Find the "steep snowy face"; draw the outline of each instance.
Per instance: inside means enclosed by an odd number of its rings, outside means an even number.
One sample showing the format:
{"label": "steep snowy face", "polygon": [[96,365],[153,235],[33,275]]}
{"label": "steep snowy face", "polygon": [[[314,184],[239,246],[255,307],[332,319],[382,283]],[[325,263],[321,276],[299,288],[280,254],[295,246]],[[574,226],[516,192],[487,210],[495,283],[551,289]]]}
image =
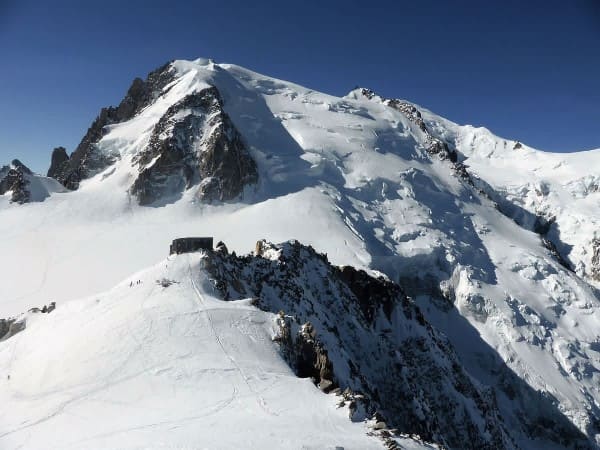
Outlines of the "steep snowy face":
{"label": "steep snowy face", "polygon": [[469,126],[460,126],[424,110],[423,116],[427,127],[439,138],[447,142],[461,153],[470,171],[480,179],[479,187],[489,193],[504,211],[525,227],[534,230],[536,226],[536,219],[546,226],[539,229],[565,261],[565,265],[596,287],[600,287],[600,267],[593,256],[597,254],[600,220],[600,149],[574,153],[552,153],[536,150],[520,142],[499,138],[486,129]]}
{"label": "steep snowy face", "polygon": [[[566,218],[549,217],[538,210],[529,210],[488,179],[520,180],[514,174],[524,174],[518,158],[511,159],[504,140],[503,152],[496,150],[488,153],[482,141],[502,141],[485,130],[477,130],[471,149],[464,148],[465,134],[473,131],[473,127],[459,127],[426,111],[421,111],[413,105],[400,108],[431,138],[424,141],[442,142],[444,148],[456,151],[456,163],[444,153],[439,156],[459,180],[469,196],[447,196],[445,203],[458,205],[458,210],[452,215],[436,201],[437,212],[429,217],[448,240],[443,250],[434,242],[430,244],[431,251],[440,250],[447,258],[434,260],[428,267],[416,258],[414,274],[400,273],[399,279],[402,285],[421,305],[427,318],[450,337],[465,364],[485,383],[499,387],[497,394],[510,401],[522,396],[506,388],[504,363],[498,361],[498,355],[515,372],[535,388],[556,398],[562,411],[588,435],[599,437],[598,419],[597,398],[599,359],[596,351],[599,296],[589,277],[582,278],[574,273],[557,230],[562,231]],[[404,101],[383,99],[361,90],[370,101],[390,105],[407,105]],[[590,218],[580,209],[580,221],[593,225],[598,217],[592,207]],[[598,261],[595,237],[591,242],[590,262]],[[465,214],[461,220],[447,220],[459,211]],[[541,164],[546,154],[534,152]],[[438,198],[443,200],[446,188],[438,190]],[[514,143],[514,152],[523,149],[523,144]],[[424,194],[420,203],[433,204]],[[504,158],[494,166],[493,156]]]}

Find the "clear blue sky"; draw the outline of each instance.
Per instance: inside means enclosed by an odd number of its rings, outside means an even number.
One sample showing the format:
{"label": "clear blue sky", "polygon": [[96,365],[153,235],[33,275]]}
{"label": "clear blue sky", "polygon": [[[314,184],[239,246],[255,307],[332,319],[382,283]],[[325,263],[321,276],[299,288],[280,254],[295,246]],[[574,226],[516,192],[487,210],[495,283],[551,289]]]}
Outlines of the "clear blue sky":
{"label": "clear blue sky", "polygon": [[368,87],[384,95],[409,99],[457,122],[485,126],[503,137],[518,139],[545,150],[570,151],[600,147],[600,0],[495,0],[297,1],[137,1],[0,0],[0,162],[18,157],[38,171],[46,171],[52,147],[62,145],[71,153],[102,106],[118,104],[134,77],[143,76],[166,61],[178,58],[210,57],[219,62],[230,62],[329,93],[342,95],[357,85]]}

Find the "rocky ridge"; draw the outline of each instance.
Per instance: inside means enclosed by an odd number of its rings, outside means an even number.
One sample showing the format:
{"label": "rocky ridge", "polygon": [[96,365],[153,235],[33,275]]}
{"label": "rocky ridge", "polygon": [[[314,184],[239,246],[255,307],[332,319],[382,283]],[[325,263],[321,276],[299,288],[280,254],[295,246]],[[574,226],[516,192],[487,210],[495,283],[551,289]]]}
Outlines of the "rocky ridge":
{"label": "rocky ridge", "polygon": [[52,163],[47,176],[54,178],[70,190],[77,190],[80,182],[111,165],[119,156],[98,151],[96,145],[105,134],[105,126],[126,121],[132,118],[144,108],[154,101],[173,79],[173,75],[170,69],[170,62],[149,73],[146,81],[139,78],[134,79],[124,98],[117,107],[110,106],[102,109],[73,153],[66,160],[64,156],[65,151],[60,147],[54,150],[52,157]]}
{"label": "rocky ridge", "polygon": [[[332,266],[325,256],[295,241],[278,245],[259,240],[254,255],[240,256],[229,254],[224,246],[218,246],[216,252],[207,256],[205,267],[213,279],[214,288],[225,301],[251,297],[260,309],[279,313],[279,341],[284,356],[299,376],[311,378],[325,392],[346,393],[343,402],[350,401],[353,420],[376,416],[389,427],[404,433],[418,434],[426,440],[451,448],[518,448],[529,439],[543,439],[571,448],[591,448],[585,437],[542,395],[534,391],[507,370],[504,386],[488,386],[473,378],[461,364],[448,340],[430,325],[414,302],[405,295],[400,287],[384,278],[374,278],[363,272],[347,266],[339,268]],[[498,402],[497,397],[507,398],[507,392],[524,400],[506,408],[506,402]],[[537,406],[527,405],[528,400]]]}

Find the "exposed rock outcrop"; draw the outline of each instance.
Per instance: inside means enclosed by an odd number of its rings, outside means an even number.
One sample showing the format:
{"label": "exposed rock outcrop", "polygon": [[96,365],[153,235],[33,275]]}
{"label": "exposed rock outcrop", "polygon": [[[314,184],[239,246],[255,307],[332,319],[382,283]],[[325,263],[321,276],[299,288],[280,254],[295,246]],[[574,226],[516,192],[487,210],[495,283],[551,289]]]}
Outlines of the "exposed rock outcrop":
{"label": "exposed rock outcrop", "polygon": [[457,154],[455,150],[451,150],[446,143],[432,135],[427,128],[420,112],[413,104],[396,99],[390,99],[385,101],[386,105],[403,113],[409,120],[417,125],[424,133],[426,137],[425,145],[427,152],[431,155],[438,155],[442,159],[447,159],[453,162],[457,162]]}
{"label": "exposed rock outcrop", "polygon": [[[258,176],[257,168],[247,149],[239,132],[223,109],[223,100],[216,87],[209,87],[192,93],[170,106],[154,127],[147,146],[134,157],[133,163],[140,172],[129,190],[143,206],[162,200],[168,200],[193,186],[197,186],[197,197],[206,202],[231,200],[239,196],[247,185],[256,183]],[[73,153],[69,157],[63,147],[54,149],[48,176],[54,178],[70,190],[78,189],[80,182],[112,165],[121,155],[104,149],[100,150],[97,144],[105,134],[107,126],[130,120],[159,97],[169,92],[171,82],[175,80],[175,71],[170,63],[150,73],[145,81],[136,77],[119,106],[103,108]]]}
{"label": "exposed rock outcrop", "polygon": [[159,199],[178,194],[194,185],[198,184],[197,197],[204,201],[227,201],[239,196],[246,185],[256,183],[258,176],[256,165],[247,150],[241,136],[223,109],[223,101],[217,88],[210,87],[189,95],[174,105],[170,107],[154,128],[150,141],[146,149],[138,155],[134,161],[139,166],[139,175],[131,189],[132,194],[136,195],[141,205],[151,204]]}
{"label": "exposed rock outcrop", "polygon": [[6,340],[24,330],[26,326],[26,322],[25,319],[9,318],[11,319],[0,319],[0,341]]}
{"label": "exposed rock outcrop", "polygon": [[[25,315],[20,315],[22,316],[5,319],[0,319],[0,341],[2,341],[10,338],[22,331],[26,329],[27,319]],[[48,305],[44,305],[41,309],[36,307],[29,310],[29,313],[50,313],[56,309],[56,302],[52,302]]]}
{"label": "exposed rock outcrop", "polygon": [[64,163],[65,163],[70,159],[65,148],[61,146],[62,147],[56,147],[52,152],[51,160],[51,164],[49,169],[46,176],[56,179],[60,174],[60,169]]}
{"label": "exposed rock outcrop", "polygon": [[24,174],[31,175],[34,173],[18,159],[14,159],[11,163],[12,167],[18,171]]}
{"label": "exposed rock outcrop", "polygon": [[600,238],[594,238],[591,243],[592,248],[591,267],[591,276],[595,281],[600,281]]}
{"label": "exposed rock outcrop", "polygon": [[[534,216],[521,208],[512,204],[499,194],[490,186],[482,180],[468,171],[468,166],[463,162],[458,160],[458,153],[449,147],[447,143],[432,134],[427,127],[420,111],[411,103],[397,99],[387,99],[381,98],[383,104],[403,113],[409,121],[417,125],[425,136],[425,149],[429,155],[436,155],[442,160],[450,161],[454,174],[464,183],[475,189],[483,197],[493,202],[498,210],[524,228],[530,229],[540,235],[541,242],[559,263],[568,270],[573,271],[573,267],[566,256],[559,251],[560,242],[553,241],[548,232],[555,221],[555,217],[546,218],[542,216],[536,216],[533,225],[527,223],[527,218]],[[362,95],[372,100],[377,95],[370,89],[361,89]],[[520,149],[523,144],[516,142],[513,149]]]}
{"label": "exposed rock outcrop", "polygon": [[11,165],[0,168],[0,195],[3,195],[11,191],[11,202],[22,204],[30,201],[30,192],[28,188],[29,182],[25,175],[32,175],[32,171],[19,161],[16,159],[12,161]]}
{"label": "exposed rock outcrop", "polygon": [[280,344],[284,356],[299,377],[304,378],[311,378],[323,391],[328,392],[336,387],[332,361],[329,360],[327,352],[320,341],[316,337],[316,331],[312,325],[308,322],[299,327],[292,322],[292,318],[280,312],[278,320],[279,333],[276,337],[276,341]]}

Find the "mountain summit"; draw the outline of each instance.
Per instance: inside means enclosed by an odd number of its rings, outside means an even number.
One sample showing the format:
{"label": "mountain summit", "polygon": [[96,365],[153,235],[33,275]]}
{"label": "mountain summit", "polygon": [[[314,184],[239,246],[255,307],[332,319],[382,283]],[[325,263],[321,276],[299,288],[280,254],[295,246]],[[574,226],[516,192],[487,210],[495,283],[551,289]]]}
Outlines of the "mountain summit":
{"label": "mountain summit", "polygon": [[[349,388],[345,402],[364,405],[364,417],[387,423],[386,432],[417,433],[438,444],[454,448],[597,448],[600,444],[600,332],[600,234],[600,150],[559,155],[532,149],[522,142],[503,139],[482,128],[458,125],[406,100],[385,98],[361,87],[339,98],[231,65],[200,59],[170,62],[133,83],[120,105],[103,109],[72,154],[55,148],[48,175],[58,187],[22,206],[10,196],[19,191],[18,176],[10,175],[11,188],[0,199],[0,244],[6,281],[0,285],[0,317],[16,316],[35,306],[55,301],[57,318],[62,307],[83,321],[74,299],[108,290],[137,271],[162,261],[169,242],[176,237],[205,235],[224,241],[230,249],[191,265],[192,274],[184,277],[185,267],[153,276],[172,277],[189,287],[199,272],[208,279],[205,293],[222,302],[255,299],[243,308],[261,308],[280,332],[277,345],[297,373],[308,373],[324,391]],[[17,353],[17,338],[36,333],[28,328],[5,342],[4,364]],[[319,364],[304,364],[301,349],[311,340],[320,344],[305,349]],[[262,242],[252,256],[239,257],[256,241]],[[131,317],[151,305],[141,298]],[[179,305],[170,314],[174,317],[186,309]],[[147,316],[159,322],[158,309]],[[236,324],[252,319],[235,316]],[[107,324],[98,324],[97,337]]]}

